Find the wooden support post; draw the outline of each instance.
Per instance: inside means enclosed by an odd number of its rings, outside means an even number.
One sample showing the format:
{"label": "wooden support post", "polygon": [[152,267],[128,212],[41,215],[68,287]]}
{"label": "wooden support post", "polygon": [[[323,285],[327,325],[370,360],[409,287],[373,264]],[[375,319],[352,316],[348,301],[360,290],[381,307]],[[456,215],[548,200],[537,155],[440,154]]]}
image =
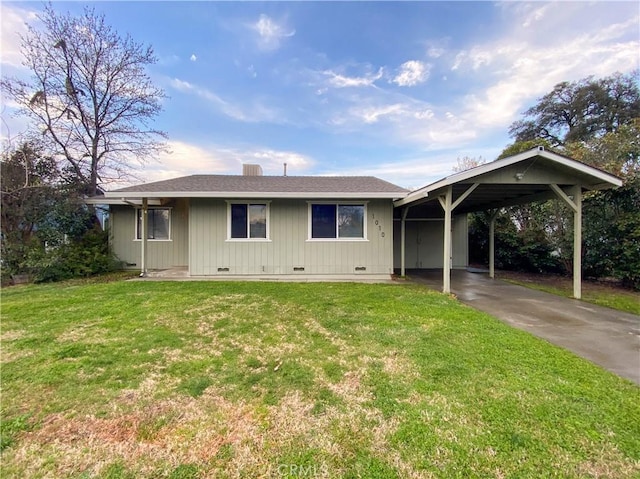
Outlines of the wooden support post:
{"label": "wooden support post", "polygon": [[448,186],[445,193],[444,198],[441,198],[441,204],[444,210],[444,234],[443,257],[443,292],[447,294],[451,293],[451,260],[452,238],[452,186]]}
{"label": "wooden support post", "polygon": [[148,198],[142,198],[141,220],[141,271],[140,276],[144,278],[147,274],[147,247],[148,225]]}
{"label": "wooden support post", "polygon": [[499,209],[490,215],[489,234],[489,275],[491,279],[495,278],[495,225]]}
{"label": "wooden support post", "polygon": [[573,277],[573,296],[577,299],[581,299],[581,290],[582,244],[582,189],[580,185],[576,185],[574,188],[573,201],[576,207],[574,211],[574,242]]}
{"label": "wooden support post", "polygon": [[410,207],[406,207],[402,209],[401,218],[401,277],[405,277],[406,245],[406,218]]}
{"label": "wooden support post", "polygon": [[581,267],[582,245],[582,188],[580,184],[573,187],[573,200],[556,184],[549,184],[550,188],[555,192],[557,196],[561,199],[573,210],[574,214],[573,222],[574,230],[573,261],[573,296],[577,299],[581,299]]}

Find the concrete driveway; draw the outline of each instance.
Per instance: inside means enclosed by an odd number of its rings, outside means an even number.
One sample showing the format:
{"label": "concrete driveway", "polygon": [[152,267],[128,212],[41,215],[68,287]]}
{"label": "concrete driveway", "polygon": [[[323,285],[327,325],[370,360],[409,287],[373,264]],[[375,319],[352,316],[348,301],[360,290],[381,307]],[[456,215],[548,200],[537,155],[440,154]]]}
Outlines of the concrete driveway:
{"label": "concrete driveway", "polygon": [[[594,305],[586,302],[560,297],[498,280],[491,280],[486,273],[476,273],[454,270],[451,281],[452,291],[461,302],[485,312],[513,326],[531,333],[552,343],[565,348],[620,376],[640,384],[640,316]],[[406,272],[409,279],[437,290],[442,290],[442,270],[414,270]]]}

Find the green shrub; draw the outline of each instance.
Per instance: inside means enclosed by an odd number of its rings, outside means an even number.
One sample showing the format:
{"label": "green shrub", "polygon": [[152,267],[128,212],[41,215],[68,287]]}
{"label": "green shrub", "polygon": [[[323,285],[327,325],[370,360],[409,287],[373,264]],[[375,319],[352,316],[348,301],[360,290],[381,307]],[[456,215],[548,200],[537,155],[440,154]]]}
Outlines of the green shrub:
{"label": "green shrub", "polygon": [[121,264],[111,253],[108,242],[108,233],[97,228],[91,228],[78,240],[71,240],[55,246],[48,246],[40,244],[31,248],[28,252],[24,264],[24,268],[32,277],[35,282],[47,282],[58,281],[78,277],[85,277],[109,272],[120,268]]}

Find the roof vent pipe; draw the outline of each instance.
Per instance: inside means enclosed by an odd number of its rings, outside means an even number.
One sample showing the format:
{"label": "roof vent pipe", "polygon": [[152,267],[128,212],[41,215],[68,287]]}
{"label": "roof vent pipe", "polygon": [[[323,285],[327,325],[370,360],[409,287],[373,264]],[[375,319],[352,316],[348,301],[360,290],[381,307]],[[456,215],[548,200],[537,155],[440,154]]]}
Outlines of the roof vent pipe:
{"label": "roof vent pipe", "polygon": [[539,146],[537,147],[538,151],[544,151],[544,147],[543,146]]}
{"label": "roof vent pipe", "polygon": [[284,175],[286,178],[287,174],[287,164],[286,162],[282,165],[284,165]]}

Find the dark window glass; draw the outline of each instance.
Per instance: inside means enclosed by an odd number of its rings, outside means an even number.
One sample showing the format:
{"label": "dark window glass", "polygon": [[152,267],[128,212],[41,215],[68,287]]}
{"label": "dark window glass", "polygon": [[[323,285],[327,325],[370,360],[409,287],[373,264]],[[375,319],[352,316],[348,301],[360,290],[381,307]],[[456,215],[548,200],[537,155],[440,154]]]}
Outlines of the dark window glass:
{"label": "dark window glass", "polygon": [[231,204],[231,238],[247,238],[247,204]]}
{"label": "dark window glass", "polygon": [[340,238],[364,238],[364,205],[338,205],[338,230]]}
{"label": "dark window glass", "polygon": [[250,238],[266,238],[266,214],[267,206],[264,204],[253,204],[249,206],[249,216]]}
{"label": "dark window glass", "polygon": [[311,228],[312,230],[311,234],[312,238],[336,238],[336,205],[315,204],[311,206],[312,222]]}
{"label": "dark window glass", "polygon": [[[169,240],[170,210],[165,208],[164,208],[147,209],[147,239],[164,240]],[[137,209],[137,227],[136,238],[141,240],[142,224],[142,209]]]}

